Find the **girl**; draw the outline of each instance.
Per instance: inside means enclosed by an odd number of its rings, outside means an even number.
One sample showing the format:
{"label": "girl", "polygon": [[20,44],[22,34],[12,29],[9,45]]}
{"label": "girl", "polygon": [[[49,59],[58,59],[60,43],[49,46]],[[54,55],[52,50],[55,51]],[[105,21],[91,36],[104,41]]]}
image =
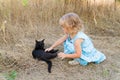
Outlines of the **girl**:
{"label": "girl", "polygon": [[63,29],[65,35],[59,39],[50,47],[45,50],[45,51],[49,51],[63,43],[64,43],[64,52],[62,52],[58,53],[58,57],[62,58],[62,59],[67,58],[71,58],[74,60],[67,62],[71,65],[73,65],[80,64],[84,66],[88,64],[89,62],[93,62],[97,64],[105,60],[106,58],[104,54],[95,49],[93,44],[90,38],[83,32],[82,33],[83,24],[81,20],[77,14],[73,13],[69,13],[67,14],[66,14],[60,18],[59,23],[60,24],[62,29]]}

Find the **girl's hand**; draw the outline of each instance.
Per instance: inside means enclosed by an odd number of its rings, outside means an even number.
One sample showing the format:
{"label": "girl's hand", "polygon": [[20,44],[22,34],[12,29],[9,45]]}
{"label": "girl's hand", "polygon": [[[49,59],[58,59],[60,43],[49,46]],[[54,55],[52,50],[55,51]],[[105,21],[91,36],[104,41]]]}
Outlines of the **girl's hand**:
{"label": "girl's hand", "polygon": [[51,47],[46,49],[45,48],[45,52],[50,51],[54,48]]}
{"label": "girl's hand", "polygon": [[64,52],[59,52],[61,53],[58,53],[58,57],[60,57],[62,59],[66,58],[66,54],[62,53]]}

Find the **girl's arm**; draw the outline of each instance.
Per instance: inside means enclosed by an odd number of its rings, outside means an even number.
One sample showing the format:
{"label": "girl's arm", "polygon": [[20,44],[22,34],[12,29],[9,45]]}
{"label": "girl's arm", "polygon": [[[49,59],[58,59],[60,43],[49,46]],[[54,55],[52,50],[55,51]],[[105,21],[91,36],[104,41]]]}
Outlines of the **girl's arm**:
{"label": "girl's arm", "polygon": [[69,36],[67,34],[65,35],[59,39],[50,47],[45,50],[45,51],[49,51],[63,43],[67,38]]}
{"label": "girl's arm", "polygon": [[76,40],[74,45],[75,49],[75,53],[73,54],[65,54],[62,52],[61,52],[57,55],[63,59],[66,58],[80,58],[80,57],[82,53],[81,46],[80,46],[83,41],[83,39],[79,38],[81,39],[78,39]]}

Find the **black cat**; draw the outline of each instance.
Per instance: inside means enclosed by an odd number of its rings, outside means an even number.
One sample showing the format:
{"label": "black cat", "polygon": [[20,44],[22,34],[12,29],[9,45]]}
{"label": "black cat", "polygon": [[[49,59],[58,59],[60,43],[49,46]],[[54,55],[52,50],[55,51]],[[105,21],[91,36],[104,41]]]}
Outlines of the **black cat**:
{"label": "black cat", "polygon": [[49,60],[54,58],[57,57],[57,53],[58,49],[56,50],[53,49],[53,50],[45,52],[44,44],[44,40],[46,40],[44,39],[40,41],[37,41],[36,39],[36,43],[35,48],[32,52],[32,55],[34,59],[36,59],[44,61],[48,64],[48,72],[51,73],[52,62]]}

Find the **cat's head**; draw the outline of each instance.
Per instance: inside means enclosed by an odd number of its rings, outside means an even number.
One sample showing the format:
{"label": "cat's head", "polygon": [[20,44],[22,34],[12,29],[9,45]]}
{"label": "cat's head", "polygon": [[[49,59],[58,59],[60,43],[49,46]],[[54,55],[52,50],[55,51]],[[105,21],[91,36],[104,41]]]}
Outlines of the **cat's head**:
{"label": "cat's head", "polygon": [[46,39],[44,39],[40,41],[35,40],[36,44],[35,47],[36,51],[37,49],[44,50],[44,40]]}

